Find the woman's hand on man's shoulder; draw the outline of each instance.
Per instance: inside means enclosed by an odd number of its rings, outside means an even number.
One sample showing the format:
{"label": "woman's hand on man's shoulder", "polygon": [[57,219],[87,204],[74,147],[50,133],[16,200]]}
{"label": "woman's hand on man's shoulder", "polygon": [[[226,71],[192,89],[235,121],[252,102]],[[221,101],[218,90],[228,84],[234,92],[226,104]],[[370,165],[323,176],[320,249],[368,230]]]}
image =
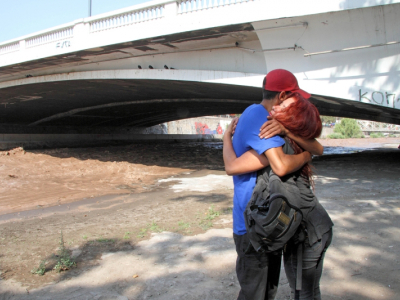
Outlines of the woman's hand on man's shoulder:
{"label": "woman's hand on man's shoulder", "polygon": [[287,136],[288,131],[283,125],[276,120],[274,119],[270,116],[268,116],[268,121],[267,121],[261,126],[259,136],[262,140],[263,138],[267,139],[277,135]]}

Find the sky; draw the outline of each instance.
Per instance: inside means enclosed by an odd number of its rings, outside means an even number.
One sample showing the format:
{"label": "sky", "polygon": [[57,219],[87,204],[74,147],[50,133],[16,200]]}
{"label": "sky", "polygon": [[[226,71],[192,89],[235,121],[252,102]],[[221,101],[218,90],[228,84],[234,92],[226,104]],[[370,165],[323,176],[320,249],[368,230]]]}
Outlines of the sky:
{"label": "sky", "polygon": [[[89,16],[89,0],[0,0],[0,43],[9,40],[66,23],[72,22],[77,19],[84,18]],[[150,1],[148,0],[92,0],[92,16],[114,10]]]}

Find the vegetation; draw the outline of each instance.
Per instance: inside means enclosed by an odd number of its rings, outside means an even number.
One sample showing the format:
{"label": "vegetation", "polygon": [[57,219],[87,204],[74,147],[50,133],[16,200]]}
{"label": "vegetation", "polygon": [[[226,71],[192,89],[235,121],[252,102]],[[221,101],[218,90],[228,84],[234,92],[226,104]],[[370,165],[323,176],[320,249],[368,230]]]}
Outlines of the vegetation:
{"label": "vegetation", "polygon": [[45,269],[46,261],[44,260],[43,259],[40,263],[39,267],[37,268],[32,269],[31,272],[32,274],[36,274],[42,276],[45,274],[46,268]]}
{"label": "vegetation", "polygon": [[101,237],[95,240],[96,241],[99,243],[113,243],[116,241],[113,239],[109,239]]}
{"label": "vegetation", "polygon": [[209,209],[205,214],[206,215],[205,218],[200,221],[199,226],[204,230],[206,230],[212,227],[213,225],[212,220],[216,218],[216,217],[220,215],[220,212],[219,212],[214,209],[214,205],[211,205],[211,206]]}
{"label": "vegetation", "polygon": [[341,122],[336,124],[334,130],[334,134],[336,133],[337,135],[330,135],[327,137],[332,138],[341,138],[340,135],[344,138],[359,138],[364,137],[358,124],[356,120],[354,119],[344,118],[340,120],[342,121]]}
{"label": "vegetation", "polygon": [[58,272],[64,271],[69,269],[72,267],[76,266],[76,264],[70,255],[69,251],[65,248],[62,230],[61,232],[58,254],[57,257],[57,262],[54,268],[54,269]]}
{"label": "vegetation", "polygon": [[160,227],[159,227],[155,221],[152,221],[152,223],[147,225],[146,228],[142,228],[137,236],[137,237],[142,238],[146,236],[148,232],[149,231],[158,233],[164,231],[164,229]]}
{"label": "vegetation", "polygon": [[163,230],[164,229],[160,227],[155,223],[157,222],[152,221],[151,225],[149,226],[149,230],[153,232],[162,232]]}
{"label": "vegetation", "polygon": [[335,133],[328,135],[328,138],[333,139],[343,139],[345,138],[342,134],[338,133]]}
{"label": "vegetation", "polygon": [[383,133],[379,132],[375,133],[371,133],[370,136],[372,138],[380,138],[385,137]]}
{"label": "vegetation", "polygon": [[335,123],[336,121],[336,117],[324,116],[320,116],[322,124],[323,123]]}

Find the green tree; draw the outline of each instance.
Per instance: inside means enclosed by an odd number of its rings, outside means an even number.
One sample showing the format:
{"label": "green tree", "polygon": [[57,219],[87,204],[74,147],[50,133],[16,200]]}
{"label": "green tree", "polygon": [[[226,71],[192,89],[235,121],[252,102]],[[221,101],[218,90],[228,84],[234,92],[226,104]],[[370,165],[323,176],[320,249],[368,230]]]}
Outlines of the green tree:
{"label": "green tree", "polygon": [[326,116],[321,116],[321,122],[324,123],[335,123],[336,121],[336,117]]}
{"label": "green tree", "polygon": [[363,137],[361,130],[356,120],[355,119],[343,118],[340,123],[335,124],[334,132],[342,135],[346,138],[358,138]]}

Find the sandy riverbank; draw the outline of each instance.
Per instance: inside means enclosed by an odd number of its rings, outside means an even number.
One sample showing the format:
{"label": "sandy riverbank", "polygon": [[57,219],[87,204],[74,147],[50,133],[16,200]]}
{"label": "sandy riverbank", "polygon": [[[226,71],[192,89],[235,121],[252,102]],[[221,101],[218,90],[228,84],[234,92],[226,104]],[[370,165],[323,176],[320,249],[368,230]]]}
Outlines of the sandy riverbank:
{"label": "sandy riverbank", "polygon": [[[224,175],[221,150],[177,144],[161,145],[134,145],[111,147],[39,150],[25,152],[21,149],[1,153],[0,160],[1,177],[0,216],[0,299],[114,299],[230,299],[234,299],[239,289],[234,272],[235,253],[231,238],[231,209],[232,187],[231,179]],[[327,257],[323,282],[324,299],[395,299],[400,292],[399,221],[400,207],[399,203],[400,151],[392,150],[316,158],[314,163],[317,169],[316,191],[320,200],[329,211],[335,223],[335,238]],[[67,246],[76,257],[77,267],[61,274],[51,271],[61,229]],[[320,140],[325,146],[370,147],[400,144],[400,139],[354,139],[348,140]],[[29,273],[44,258],[47,262],[47,272],[43,277]],[[279,299],[286,299],[288,287],[283,273]],[[173,181],[158,181],[172,177]]]}

